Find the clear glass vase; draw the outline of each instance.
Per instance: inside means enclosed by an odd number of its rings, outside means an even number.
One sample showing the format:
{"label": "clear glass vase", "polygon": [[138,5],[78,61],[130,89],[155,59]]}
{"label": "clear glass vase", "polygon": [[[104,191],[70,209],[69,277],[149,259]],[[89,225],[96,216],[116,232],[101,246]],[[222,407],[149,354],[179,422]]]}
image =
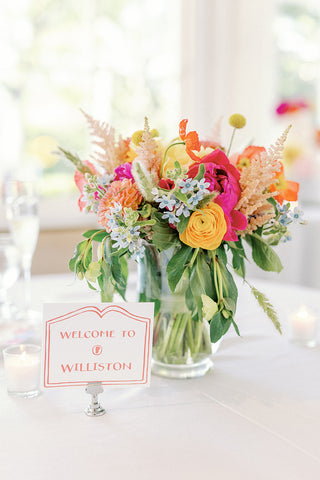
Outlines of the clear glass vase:
{"label": "clear glass vase", "polygon": [[174,378],[191,378],[201,376],[210,370],[213,364],[211,359],[212,349],[210,338],[209,326],[207,322],[193,320],[192,315],[187,306],[185,294],[188,287],[189,280],[187,275],[182,277],[174,293],[170,290],[167,280],[166,269],[169,261],[176,251],[174,247],[159,253],[153,246],[148,245],[143,259],[138,262],[138,279],[139,301],[149,301],[155,303],[155,312],[153,338],[152,367],[152,373],[162,376]]}

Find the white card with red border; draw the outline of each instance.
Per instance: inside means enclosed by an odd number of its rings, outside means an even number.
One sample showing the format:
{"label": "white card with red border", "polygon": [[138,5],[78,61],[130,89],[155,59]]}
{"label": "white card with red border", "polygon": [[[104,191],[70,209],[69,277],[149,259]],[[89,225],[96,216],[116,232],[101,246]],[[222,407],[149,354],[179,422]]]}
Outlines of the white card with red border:
{"label": "white card with red border", "polygon": [[98,303],[92,304],[48,303],[44,305],[44,311],[43,366],[42,370],[43,386],[49,388],[75,386],[84,386],[91,382],[99,382],[106,386],[149,386],[150,382],[151,358],[154,303],[131,303]]}

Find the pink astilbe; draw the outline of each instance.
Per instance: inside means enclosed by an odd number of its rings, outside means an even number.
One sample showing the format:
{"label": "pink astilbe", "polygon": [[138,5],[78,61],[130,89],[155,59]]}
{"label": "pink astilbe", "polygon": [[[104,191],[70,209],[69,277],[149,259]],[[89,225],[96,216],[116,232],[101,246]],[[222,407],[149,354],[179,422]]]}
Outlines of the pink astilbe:
{"label": "pink astilbe", "polygon": [[276,172],[280,169],[280,163],[275,159],[270,158],[266,153],[262,153],[260,158],[253,158],[249,166],[242,169],[240,180],[241,196],[235,208],[246,216],[248,221],[246,230],[240,233],[243,235],[250,233],[266,223],[275,216],[273,206],[266,200],[276,195],[276,192],[272,193],[268,191],[269,187],[273,184]]}
{"label": "pink astilbe", "polygon": [[152,137],[149,126],[147,117],[145,119],[144,132],[143,131],[142,140],[139,146],[136,150],[137,156],[134,161],[140,162],[143,166],[152,176],[154,181],[159,180],[159,175],[161,160],[161,155],[158,149],[156,141]]}
{"label": "pink astilbe", "polygon": [[235,208],[244,214],[248,220],[247,229],[242,232],[238,232],[242,235],[249,234],[265,224],[276,215],[272,206],[266,199],[277,196],[278,191],[270,192],[269,187],[274,183],[277,173],[281,170],[282,166],[281,162],[284,145],[291,126],[290,124],[283,133],[277,140],[275,144],[270,146],[268,152],[261,152],[259,156],[252,158],[249,166],[243,168],[240,177],[241,196]]}
{"label": "pink astilbe", "polygon": [[116,167],[127,161],[127,155],[129,148],[130,139],[123,139],[120,135],[117,142],[115,138],[115,129],[104,122],[96,120],[84,111],[82,111],[87,120],[91,135],[97,139],[92,142],[97,148],[90,157],[101,166],[108,174],[112,174]]}

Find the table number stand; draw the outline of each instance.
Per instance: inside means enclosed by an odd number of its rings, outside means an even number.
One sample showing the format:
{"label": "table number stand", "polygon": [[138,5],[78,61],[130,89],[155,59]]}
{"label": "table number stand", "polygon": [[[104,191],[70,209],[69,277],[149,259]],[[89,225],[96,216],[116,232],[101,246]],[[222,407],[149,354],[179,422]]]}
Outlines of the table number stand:
{"label": "table number stand", "polygon": [[88,406],[85,410],[85,414],[92,417],[105,415],[106,411],[100,404],[98,400],[98,394],[102,393],[104,391],[101,382],[92,382],[88,384],[85,390],[85,391],[92,396],[91,401]]}

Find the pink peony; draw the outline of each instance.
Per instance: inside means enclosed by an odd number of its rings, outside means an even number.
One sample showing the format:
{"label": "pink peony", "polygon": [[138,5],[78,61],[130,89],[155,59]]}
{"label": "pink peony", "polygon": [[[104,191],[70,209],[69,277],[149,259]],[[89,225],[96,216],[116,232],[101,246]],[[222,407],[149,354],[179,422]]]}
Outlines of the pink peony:
{"label": "pink peony", "polygon": [[188,173],[189,177],[194,178],[198,172],[200,163],[205,164],[205,172],[204,179],[210,184],[207,190],[218,192],[219,195],[215,198],[214,202],[221,206],[225,215],[227,226],[227,231],[223,239],[227,241],[237,241],[238,239],[235,230],[244,230],[247,225],[247,219],[242,213],[234,209],[240,197],[241,191],[239,183],[240,175],[239,171],[230,162],[227,156],[221,150],[217,149],[205,156],[198,162],[190,166]]}

